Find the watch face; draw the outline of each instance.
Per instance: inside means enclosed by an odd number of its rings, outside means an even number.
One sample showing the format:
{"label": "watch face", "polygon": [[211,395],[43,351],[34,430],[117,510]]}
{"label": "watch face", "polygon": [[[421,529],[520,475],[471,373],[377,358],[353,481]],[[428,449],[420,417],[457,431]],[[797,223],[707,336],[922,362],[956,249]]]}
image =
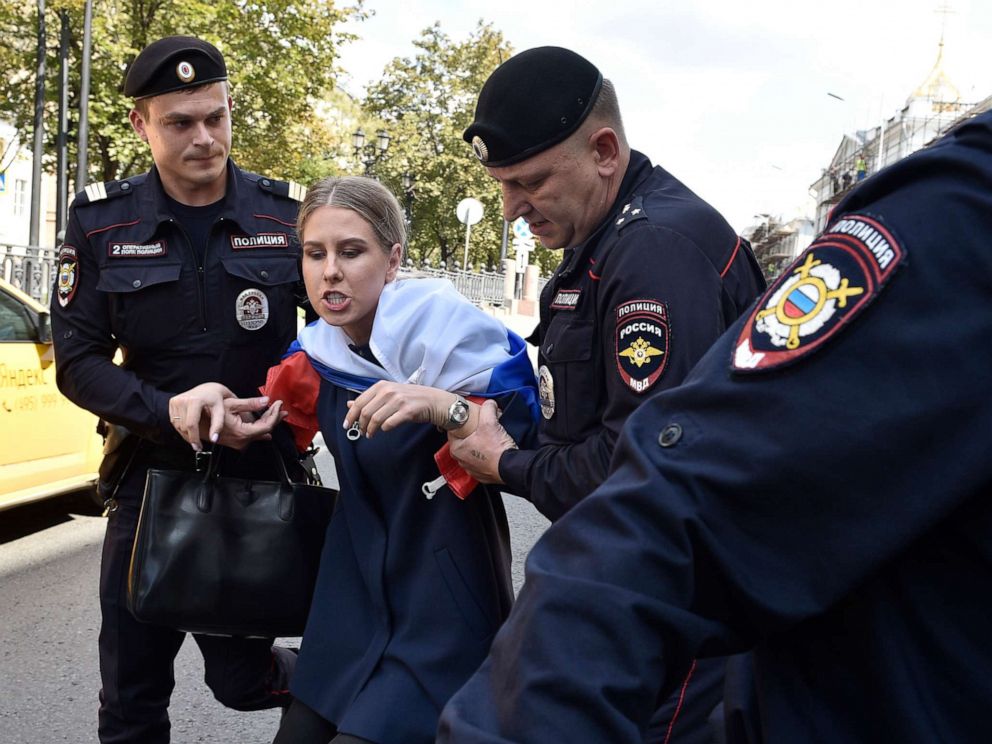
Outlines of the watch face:
{"label": "watch face", "polygon": [[469,414],[468,404],[463,399],[458,399],[453,403],[449,409],[449,419],[451,423],[459,426],[463,424],[468,420]]}

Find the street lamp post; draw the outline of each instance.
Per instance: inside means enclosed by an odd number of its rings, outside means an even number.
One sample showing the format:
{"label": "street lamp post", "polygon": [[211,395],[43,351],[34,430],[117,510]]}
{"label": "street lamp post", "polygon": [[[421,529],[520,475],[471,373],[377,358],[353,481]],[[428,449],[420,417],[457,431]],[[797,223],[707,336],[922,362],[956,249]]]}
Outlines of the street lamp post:
{"label": "street lamp post", "polygon": [[471,226],[478,223],[482,218],[484,211],[483,205],[476,199],[470,197],[460,200],[456,208],[456,215],[459,221],[466,225],[466,232],[464,253],[462,271],[467,271],[467,263]]}
{"label": "street lamp post", "polygon": [[44,123],[45,66],[46,55],[45,0],[37,0],[38,13],[37,48],[37,68],[35,82],[35,108],[32,177],[29,234],[29,246],[40,246],[41,181],[44,144]]}
{"label": "street lamp post", "polygon": [[74,190],[79,191],[87,184],[88,162],[88,104],[90,84],[90,68],[92,25],[92,0],[86,0],[85,4],[84,19],[83,46],[81,62],[81,78],[79,119],[77,153],[77,169]]}
{"label": "street lamp post", "polygon": [[405,171],[402,176],[402,183],[405,199],[405,208],[407,227],[408,233],[412,232],[412,204],[414,197],[414,192],[413,188],[414,180],[412,173]]}
{"label": "street lamp post", "polygon": [[376,141],[366,144],[366,135],[360,127],[352,135],[352,143],[356,159],[364,165],[364,175],[374,177],[373,168],[385,155],[389,147],[390,135],[383,129],[376,131]]}

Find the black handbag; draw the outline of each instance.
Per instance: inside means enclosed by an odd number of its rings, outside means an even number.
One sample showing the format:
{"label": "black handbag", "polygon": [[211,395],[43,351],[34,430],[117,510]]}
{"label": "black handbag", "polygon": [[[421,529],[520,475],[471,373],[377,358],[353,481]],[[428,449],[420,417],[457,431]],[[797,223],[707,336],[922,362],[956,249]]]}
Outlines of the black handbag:
{"label": "black handbag", "polygon": [[272,447],[273,457],[279,462],[280,482],[218,476],[221,454],[214,452],[206,473],[149,469],[127,580],[129,609],[138,620],[196,633],[257,637],[298,636],[303,633],[314,589],[325,533],[338,493],[331,488],[291,482],[281,455]]}

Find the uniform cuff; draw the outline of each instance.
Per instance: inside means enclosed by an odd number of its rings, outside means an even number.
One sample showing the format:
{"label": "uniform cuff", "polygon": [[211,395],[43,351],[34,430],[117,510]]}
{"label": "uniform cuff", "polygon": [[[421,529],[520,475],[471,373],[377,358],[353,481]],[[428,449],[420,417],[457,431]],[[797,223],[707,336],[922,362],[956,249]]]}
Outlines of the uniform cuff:
{"label": "uniform cuff", "polygon": [[169,409],[169,401],[174,395],[156,390],[155,394],[155,408],[158,425],[156,431],[145,433],[138,433],[158,444],[174,446],[179,445],[189,446],[172,425]]}
{"label": "uniform cuff", "polygon": [[498,467],[499,476],[509,491],[518,496],[529,499],[529,492],[527,475],[531,464],[536,455],[536,451],[528,450],[511,449],[503,452],[499,460]]}

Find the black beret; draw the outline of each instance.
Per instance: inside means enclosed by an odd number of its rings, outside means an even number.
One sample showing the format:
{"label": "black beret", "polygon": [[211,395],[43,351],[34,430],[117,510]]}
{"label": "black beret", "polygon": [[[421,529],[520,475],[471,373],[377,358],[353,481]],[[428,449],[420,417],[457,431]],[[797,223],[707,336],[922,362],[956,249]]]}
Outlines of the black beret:
{"label": "black beret", "polygon": [[600,92],[603,78],[598,69],[587,60],[572,51],[558,47],[547,46],[530,49],[513,56],[491,74],[479,94],[474,121],[464,132],[463,138],[472,145],[476,157],[487,166],[500,167],[522,161],[564,140],[579,128],[588,115]]}
{"label": "black beret", "polygon": [[146,98],[219,81],[227,80],[227,70],[223,57],[217,48],[205,41],[190,36],[169,36],[151,43],[140,52],[128,70],[124,85],[124,94],[135,99]]}

